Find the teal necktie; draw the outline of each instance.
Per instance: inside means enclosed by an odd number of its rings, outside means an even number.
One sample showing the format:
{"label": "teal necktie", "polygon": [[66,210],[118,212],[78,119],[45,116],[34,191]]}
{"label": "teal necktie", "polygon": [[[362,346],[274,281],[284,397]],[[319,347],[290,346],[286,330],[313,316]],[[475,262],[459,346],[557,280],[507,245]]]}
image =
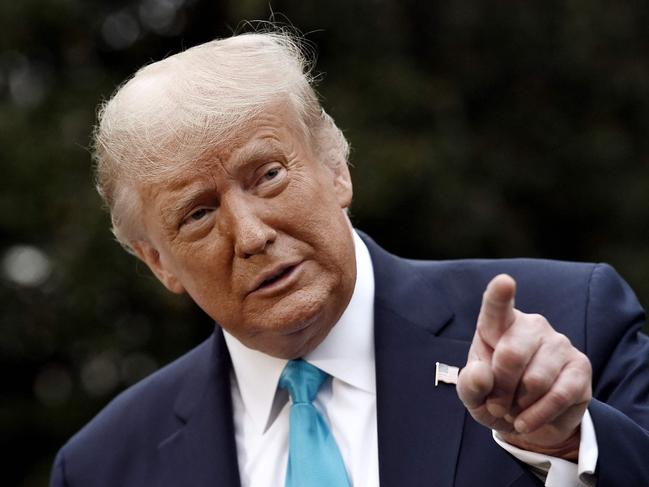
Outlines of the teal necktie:
{"label": "teal necktie", "polygon": [[350,487],[350,483],[337,445],[322,416],[312,404],[321,386],[327,377],[326,373],[302,360],[289,360],[279,379],[279,387],[288,390],[292,403],[290,410],[289,453],[285,487]]}

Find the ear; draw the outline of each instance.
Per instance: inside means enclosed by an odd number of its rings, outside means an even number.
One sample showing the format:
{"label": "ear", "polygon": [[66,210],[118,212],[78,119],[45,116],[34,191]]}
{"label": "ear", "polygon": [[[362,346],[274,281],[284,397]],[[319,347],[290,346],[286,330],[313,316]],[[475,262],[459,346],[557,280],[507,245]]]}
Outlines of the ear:
{"label": "ear", "polygon": [[162,260],[159,253],[149,242],[142,240],[128,242],[136,256],[146,264],[162,284],[170,291],[177,294],[183,294],[185,290],[183,286],[175,275]]}
{"label": "ear", "polygon": [[336,196],[341,208],[347,208],[351,205],[353,193],[353,188],[350,174],[348,166],[345,161],[339,161],[336,165],[330,168],[334,176],[334,189]]}

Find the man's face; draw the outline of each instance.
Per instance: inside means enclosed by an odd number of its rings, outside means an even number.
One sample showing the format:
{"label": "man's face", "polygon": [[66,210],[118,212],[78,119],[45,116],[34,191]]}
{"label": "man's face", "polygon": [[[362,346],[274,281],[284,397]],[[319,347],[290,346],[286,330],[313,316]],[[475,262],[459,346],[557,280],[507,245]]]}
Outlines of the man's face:
{"label": "man's face", "polygon": [[132,242],[135,251],[170,291],[188,293],[199,306],[225,329],[247,346],[278,357],[293,358],[305,355],[320,343],[341,315],[352,294],[356,275],[353,241],[345,208],[351,203],[352,189],[346,164],[333,169],[320,163],[306,136],[299,130],[293,109],[275,107],[264,112],[240,131],[237,136],[222,148],[170,180],[143,188],[144,225],[150,242]]}

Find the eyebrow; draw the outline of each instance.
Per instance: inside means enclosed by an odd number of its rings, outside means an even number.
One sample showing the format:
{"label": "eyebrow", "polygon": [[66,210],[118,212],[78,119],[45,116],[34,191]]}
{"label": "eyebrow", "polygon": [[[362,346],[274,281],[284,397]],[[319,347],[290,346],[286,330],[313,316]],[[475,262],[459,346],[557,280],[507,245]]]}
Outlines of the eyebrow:
{"label": "eyebrow", "polygon": [[[277,140],[269,136],[258,139],[236,151],[230,159],[223,165],[229,175],[235,176],[236,172],[245,170],[249,165],[270,159],[285,159],[284,151],[280,148]],[[182,185],[176,189],[172,189],[168,194],[168,198],[174,198],[172,202],[163,206],[160,211],[164,222],[171,225],[175,225],[179,217],[185,215],[194,205],[208,194],[214,192],[213,186],[204,182],[188,187]],[[228,170],[227,166],[231,166]]]}
{"label": "eyebrow", "polygon": [[[264,137],[246,145],[234,154],[226,164],[228,166],[232,166],[243,169],[249,165],[268,159],[285,159],[284,152],[277,141],[272,137]],[[231,171],[227,171],[231,174]]]}
{"label": "eyebrow", "polygon": [[178,192],[182,192],[182,195],[177,197],[174,201],[166,205],[161,208],[161,214],[164,222],[174,225],[177,221],[178,217],[184,215],[195,205],[196,201],[203,199],[208,193],[213,194],[214,190],[212,187],[209,187],[205,184],[201,184],[188,189],[184,188],[177,191],[173,191],[168,195],[173,198],[174,194]]}

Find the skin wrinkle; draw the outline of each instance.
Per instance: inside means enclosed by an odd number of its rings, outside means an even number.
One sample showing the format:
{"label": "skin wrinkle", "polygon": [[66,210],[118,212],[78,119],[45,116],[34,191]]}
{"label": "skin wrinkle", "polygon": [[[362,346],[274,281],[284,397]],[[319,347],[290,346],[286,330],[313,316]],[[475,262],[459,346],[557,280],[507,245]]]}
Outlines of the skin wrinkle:
{"label": "skin wrinkle", "polygon": [[[126,172],[120,176],[117,172],[111,177],[121,180],[124,187],[127,183],[124,179],[146,180],[158,183],[177,178],[179,174],[192,170],[192,166],[198,162],[208,161],[214,154],[214,149],[200,149],[197,154],[195,132],[191,137],[187,130],[180,132],[173,130],[176,139],[164,130],[159,134],[166,142],[152,144],[147,138],[134,145],[139,146],[157,147],[150,155],[145,155],[142,164],[147,167],[132,173],[134,169],[125,159],[119,165],[126,165]],[[328,115],[321,109],[320,118],[310,117],[311,125],[307,124],[301,115],[292,117],[297,129],[319,152],[321,163],[333,168],[341,164],[347,164],[348,145],[342,134]],[[100,179],[98,190],[105,197],[113,211],[113,231],[126,250],[130,251],[128,241],[123,240],[126,235],[131,235],[130,240],[138,239],[142,240],[146,239],[146,233],[140,232],[138,227],[143,225],[136,216],[143,211],[143,206],[135,191],[128,191],[121,197],[130,200],[117,204],[113,193],[104,193],[104,189],[111,191],[111,186],[107,186],[107,181],[101,181],[108,175],[104,174]],[[224,158],[236,147],[241,144],[238,126],[232,126],[221,134],[229,141],[230,149],[226,144],[220,143]],[[279,98],[268,106],[280,106],[289,109],[298,109],[299,101],[294,100]],[[119,153],[126,153],[126,148],[123,148],[113,155],[118,158]],[[199,144],[202,148],[210,145],[210,141]],[[103,146],[102,141],[98,138],[97,147]],[[259,117],[266,116],[261,107]],[[174,161],[172,165],[165,163],[165,159]],[[204,127],[203,132],[209,132],[209,127]],[[178,140],[178,134],[186,136]],[[213,139],[209,134],[202,137]],[[98,152],[97,157],[101,158]]]}
{"label": "skin wrinkle", "polygon": [[[349,147],[343,135],[319,104],[312,86],[312,61],[308,45],[282,31],[244,34],[199,45],[142,68],[129,80],[122,84],[110,100],[99,105],[98,122],[93,133],[93,156],[96,163],[97,189],[111,209],[113,232],[122,245],[129,251],[129,241],[145,238],[139,221],[142,208],[137,204],[135,192],[118,192],[118,188],[137,181],[165,180],[183,164],[201,157],[237,132],[241,126],[258,117],[271,105],[280,101],[294,107],[299,128],[311,137],[314,147],[321,149],[322,162],[334,167],[347,161]],[[174,161],[173,166],[159,164],[163,160]]]}
{"label": "skin wrinkle", "polygon": [[[139,70],[101,109],[94,137],[98,189],[111,208],[114,233],[122,244],[143,259],[169,291],[188,294],[210,316],[246,346],[280,358],[296,358],[310,352],[323,340],[350,301],[356,274],[351,226],[346,214],[353,192],[347,166],[349,147],[341,131],[319,105],[304,58],[290,38],[265,34],[236,37],[199,46]],[[515,282],[511,277],[496,276],[486,289],[467,364],[459,375],[458,391],[473,417],[481,424],[498,429],[507,441],[538,451],[556,452],[573,461],[579,444],[579,422],[591,395],[589,362],[569,342],[549,348],[548,358],[541,363],[545,335],[555,340],[557,335],[545,318],[514,310]],[[544,384],[526,387],[525,376],[539,356],[539,369],[545,376],[552,374],[551,360],[562,364],[549,389]],[[290,269],[285,278],[269,285],[267,281]],[[532,403],[522,412],[516,405],[525,399]],[[520,341],[535,329],[535,340]]]}
{"label": "skin wrinkle", "polygon": [[[486,426],[496,429],[505,441],[520,448],[576,461],[579,449],[581,419],[592,394],[590,382],[591,368],[587,358],[573,346],[565,336],[557,333],[543,315],[527,314],[514,308],[515,282],[510,276],[500,275],[492,279],[485,292],[467,363],[460,373],[457,386],[458,394],[476,420]],[[547,381],[537,381],[531,384],[525,375],[529,373],[552,377]]]}
{"label": "skin wrinkle", "polygon": [[[342,313],[352,295],[355,278],[354,251],[350,225],[344,209],[351,203],[351,183],[346,165],[331,168],[322,164],[311,149],[309,140],[297,126],[294,110],[279,104],[242,129],[236,142],[206,163],[206,170],[215,182],[210,186],[219,202],[196,222],[187,220],[175,234],[161,214],[200,192],[206,178],[202,174],[174,180],[170,185],[159,184],[150,192],[145,217],[150,228],[150,245],[160,257],[138,244],[136,251],[169,289],[175,292],[187,291],[196,303],[222,326],[246,345],[277,357],[292,358],[303,356],[319,344]],[[288,279],[291,284],[277,293],[250,292],[260,273],[289,264],[300,264]],[[274,169],[270,177],[264,178],[260,170]],[[200,199],[196,208],[205,207]]]}
{"label": "skin wrinkle", "polygon": [[[232,179],[236,179],[236,174],[232,174],[229,166],[242,170],[243,160],[246,164],[253,165],[264,160],[282,160],[284,157],[278,147],[279,142],[274,125],[277,121],[271,117],[260,117],[260,122],[268,124],[267,133],[262,131],[257,142],[241,147],[243,141],[238,137],[233,140],[231,144],[224,144],[224,147],[230,147],[219,152],[215,150],[207,157],[194,163],[193,167],[183,168],[182,174],[188,171],[209,174],[216,161],[223,171]],[[180,221],[180,214],[186,214],[191,208],[196,200],[200,200],[203,193],[213,190],[218,194],[218,189],[215,184],[197,184],[193,191],[186,187],[189,183],[185,179],[178,181],[176,190],[171,190],[179,196],[169,205],[160,210],[167,225],[172,225]],[[293,159],[297,156],[294,149],[286,158]]]}

